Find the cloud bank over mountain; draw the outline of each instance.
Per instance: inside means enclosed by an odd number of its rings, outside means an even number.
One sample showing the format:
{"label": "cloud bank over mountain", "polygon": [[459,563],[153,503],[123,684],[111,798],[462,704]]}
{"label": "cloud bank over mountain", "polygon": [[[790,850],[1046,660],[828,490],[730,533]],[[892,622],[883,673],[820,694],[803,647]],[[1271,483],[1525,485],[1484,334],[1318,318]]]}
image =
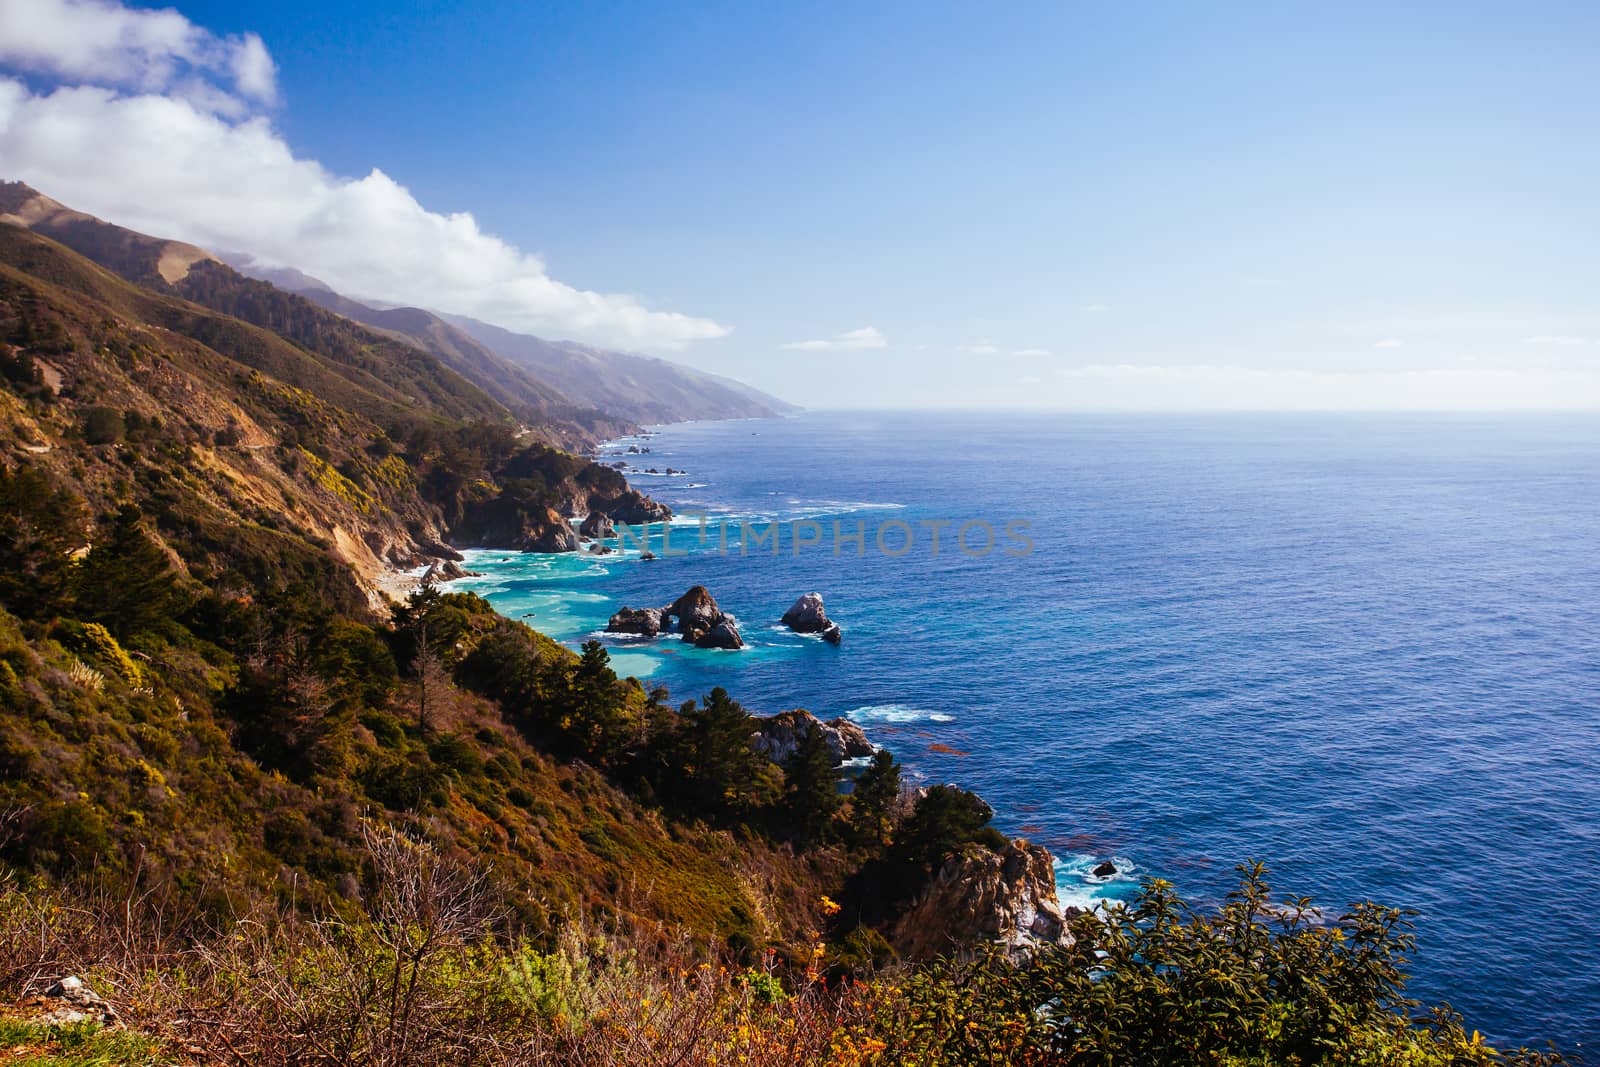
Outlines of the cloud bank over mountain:
{"label": "cloud bank over mountain", "polygon": [[0,0],[0,67],[17,73],[0,76],[0,176],[23,180],[65,203],[138,230],[250,256],[263,265],[299,268],[352,295],[393,303],[416,304],[482,319],[507,328],[627,347],[672,349],[729,334],[730,328],[705,318],[647,308],[632,296],[577,289],[552,277],[540,259],[483,230],[470,214],[429,211],[400,183],[376,168],[359,179],[334,174],[315,160],[298,157],[272,124],[268,110],[278,98],[273,60],[255,34],[219,38],[173,11],[145,11],[93,0]]}

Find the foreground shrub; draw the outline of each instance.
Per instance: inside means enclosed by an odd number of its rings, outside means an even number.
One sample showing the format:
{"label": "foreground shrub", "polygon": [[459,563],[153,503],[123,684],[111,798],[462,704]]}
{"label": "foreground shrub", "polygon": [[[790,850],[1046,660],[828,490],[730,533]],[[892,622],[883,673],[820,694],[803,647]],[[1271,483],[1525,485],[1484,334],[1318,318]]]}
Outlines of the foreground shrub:
{"label": "foreground shrub", "polygon": [[[362,906],[348,915],[307,923],[289,912],[248,917],[203,935],[176,902],[125,893],[65,892],[36,883],[0,885],[0,976],[11,993],[26,994],[60,973],[83,973],[145,1038],[123,1043],[129,1058],[84,1061],[146,1063],[151,1049],[189,1050],[196,1062],[274,1065],[699,1065],[1033,1065],[1276,1067],[1474,1067],[1560,1064],[1555,1054],[1497,1052],[1445,1008],[1419,1017],[1404,993],[1404,967],[1413,943],[1406,914],[1366,904],[1329,923],[1304,900],[1273,904],[1260,866],[1244,868],[1242,885],[1214,915],[1192,910],[1162,882],[1153,882],[1135,904],[1080,918],[1074,945],[1017,963],[998,951],[884,972],[870,981],[828,983],[816,963],[825,948],[818,942],[809,962],[787,969],[769,952],[754,967],[707,955],[689,939],[660,928],[600,929],[573,921],[553,945],[511,937],[499,923],[490,876],[413,837],[368,824]],[[0,1043],[67,1046],[95,1051],[93,1035],[44,1036],[18,1024],[0,1031]]]}

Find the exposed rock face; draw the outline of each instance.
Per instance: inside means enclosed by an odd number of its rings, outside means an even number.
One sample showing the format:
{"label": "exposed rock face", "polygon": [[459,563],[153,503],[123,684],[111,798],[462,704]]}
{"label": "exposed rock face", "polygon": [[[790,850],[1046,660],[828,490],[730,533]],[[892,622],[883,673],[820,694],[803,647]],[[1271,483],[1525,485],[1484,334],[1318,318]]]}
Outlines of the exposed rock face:
{"label": "exposed rock face", "polygon": [[903,957],[910,959],[927,959],[944,953],[968,951],[982,942],[998,942],[1018,957],[1045,946],[1071,943],[1068,921],[1077,910],[1063,911],[1056,893],[1052,858],[1046,848],[1013,839],[1001,853],[975,846],[946,862],[920,897],[896,922],[890,939]]}
{"label": "exposed rock face", "polygon": [[422,575],[420,581],[423,585],[452,581],[465,577],[473,577],[477,576],[476,572],[468,571],[452,558],[441,562],[437,562],[429,565],[427,569]]}
{"label": "exposed rock face", "polygon": [[603,498],[596,494],[591,494],[589,501],[591,508],[599,508],[613,521],[633,525],[640,525],[651,522],[664,522],[671,518],[673,513],[669,507],[633,490],[615,497]]}
{"label": "exposed rock face", "polygon": [[722,611],[705,586],[694,586],[672,604],[664,608],[624,608],[610,618],[607,628],[610,632],[643,634],[649,636],[676,629],[683,640],[701,648],[738,649],[745,646],[734,617]]}
{"label": "exposed rock face", "polygon": [[841,762],[845,759],[868,757],[875,755],[876,748],[868,739],[865,732],[861,726],[843,717],[836,717],[823,724],[824,731],[832,731],[842,749]]}
{"label": "exposed rock face", "polygon": [[730,618],[719,622],[708,632],[693,641],[697,648],[734,649],[742,648],[744,643],[738,629]]}
{"label": "exposed rock face", "polygon": [[820,728],[832,752],[834,765],[839,766],[847,759],[873,755],[875,750],[860,726],[842,717],[823,722],[802,708],[757,719],[757,731],[752,737],[752,747],[780,765],[788,762],[813,724]]}
{"label": "exposed rock face", "polygon": [[799,633],[817,633],[832,644],[839,644],[842,636],[838,626],[826,616],[822,594],[812,591],[800,596],[781,618],[782,624]]}
{"label": "exposed rock face", "polygon": [[31,1021],[45,1025],[70,1025],[90,1022],[105,1027],[120,1027],[120,1020],[111,1005],[87,986],[80,977],[70,976],[61,979],[48,988],[42,996],[31,1001],[27,1006],[41,1010]]}
{"label": "exposed rock face", "polygon": [[1096,877],[1110,877],[1114,876],[1118,873],[1118,869],[1112,861],[1107,860],[1102,862],[1092,869],[1092,875]]}
{"label": "exposed rock face", "polygon": [[613,522],[606,513],[599,511],[591,511],[580,526],[579,532],[581,536],[593,539],[609,538],[616,536]]}
{"label": "exposed rock face", "polygon": [[625,607],[610,618],[607,627],[608,632],[638,634],[654,637],[662,631],[662,610],[651,608],[633,609]]}
{"label": "exposed rock face", "polygon": [[579,546],[578,537],[564,516],[552,509],[546,509],[543,522],[530,526],[521,549],[530,552],[551,553],[576,551]]}
{"label": "exposed rock face", "polygon": [[507,548],[530,552],[557,552],[576,551],[579,538],[563,514],[555,509],[546,507],[527,510],[512,501],[502,498],[473,507],[468,516],[454,531],[461,543],[482,547]]}
{"label": "exposed rock face", "polygon": [[665,610],[664,615],[674,618],[676,628],[686,642],[696,643],[729,618],[718,606],[714,598],[704,586],[696,585],[690,589]]}

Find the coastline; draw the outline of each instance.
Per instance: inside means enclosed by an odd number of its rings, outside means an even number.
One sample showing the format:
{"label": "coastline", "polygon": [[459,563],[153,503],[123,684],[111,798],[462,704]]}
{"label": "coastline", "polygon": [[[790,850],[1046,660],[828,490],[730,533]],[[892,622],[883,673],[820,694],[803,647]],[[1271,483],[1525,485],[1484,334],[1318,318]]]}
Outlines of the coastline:
{"label": "coastline", "polygon": [[[459,548],[468,575],[435,583],[443,591],[472,592],[484,597],[502,617],[526,623],[576,653],[587,640],[602,639],[618,676],[635,677],[648,686],[662,666],[663,652],[715,658],[730,665],[735,675],[722,682],[736,700],[742,699],[737,674],[738,657],[761,651],[760,644],[737,650],[680,649],[678,636],[669,634],[648,638],[605,632],[598,620],[623,604],[607,592],[572,590],[570,582],[596,583],[603,589],[615,566],[643,565],[641,549],[631,546],[596,555],[584,546],[573,552],[530,552],[515,548]],[[1120,852],[1059,851],[1030,833],[1024,816],[996,809],[996,823],[1008,837],[1045,849],[1050,859],[1056,897],[1062,909],[1093,910],[1122,902],[1139,888],[1145,873],[1134,860]],[[895,752],[909,779],[921,788],[941,782],[962,786],[959,776],[933,776],[915,760],[915,752],[896,748],[894,738],[916,724],[949,724],[953,717],[940,712],[921,712],[885,705],[860,704],[872,714],[855,719],[848,710],[838,715],[860,729],[876,750],[886,747]],[[385,575],[384,590],[399,599],[421,587],[426,565],[408,570],[390,569]],[[822,646],[816,635],[793,634],[780,627],[750,627],[750,634],[782,638],[782,648]],[[792,699],[777,707],[751,708],[751,715],[764,722],[784,714],[784,709],[805,706],[803,699]],[[569,612],[591,608],[601,601],[607,607],[588,622],[571,627]],[[504,604],[511,586],[531,586],[513,608]],[[1109,859],[1118,870],[1114,877],[1095,876],[1092,870]],[[509,574],[500,569],[506,560],[516,560],[517,569]],[[675,700],[702,694],[674,691]],[[842,776],[850,771],[848,759],[839,766]],[[677,523],[690,526],[699,520],[691,518]],[[519,610],[533,604],[537,611]]]}

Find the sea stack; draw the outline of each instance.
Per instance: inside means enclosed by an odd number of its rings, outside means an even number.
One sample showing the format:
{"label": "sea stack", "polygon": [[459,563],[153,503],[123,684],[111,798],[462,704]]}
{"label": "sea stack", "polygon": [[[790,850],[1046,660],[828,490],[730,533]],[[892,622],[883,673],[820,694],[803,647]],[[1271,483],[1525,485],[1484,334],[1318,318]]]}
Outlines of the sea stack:
{"label": "sea stack", "polygon": [[744,646],[734,618],[722,611],[705,586],[696,585],[663,611],[664,618],[675,620],[676,628],[683,640],[703,648],[724,648],[735,649]]}
{"label": "sea stack", "polygon": [[841,640],[841,631],[837,624],[827,618],[822,595],[816,592],[802,594],[782,617],[781,623],[797,633],[815,633],[836,646]]}

